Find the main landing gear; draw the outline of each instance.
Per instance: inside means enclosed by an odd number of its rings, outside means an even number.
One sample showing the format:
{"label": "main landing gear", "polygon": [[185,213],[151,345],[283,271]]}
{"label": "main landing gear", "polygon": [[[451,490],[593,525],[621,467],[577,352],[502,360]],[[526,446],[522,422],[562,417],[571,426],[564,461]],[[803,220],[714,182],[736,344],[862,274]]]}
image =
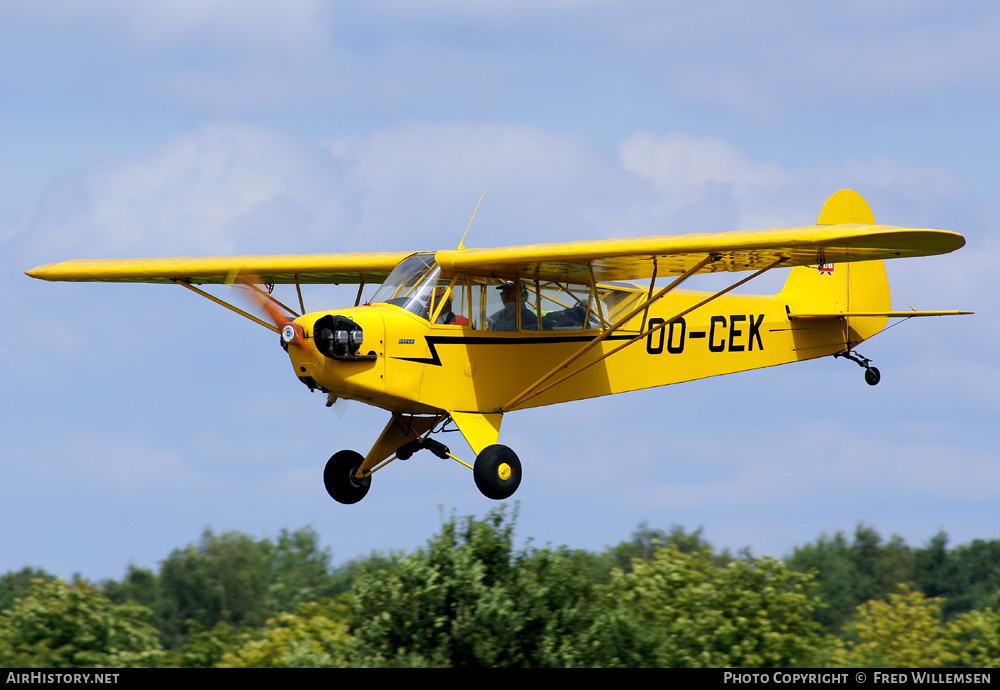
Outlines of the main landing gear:
{"label": "main landing gear", "polygon": [[484,496],[496,500],[502,500],[510,497],[516,490],[520,484],[522,471],[519,459],[512,449],[503,445],[495,444],[486,447],[476,458],[474,469],[474,477],[476,485]]}
{"label": "main landing gear", "polygon": [[833,357],[842,357],[849,359],[865,369],[864,377],[867,384],[871,386],[877,385],[880,381],[880,373],[877,368],[870,366],[870,359],[864,357],[859,354],[848,352],[836,353]]}
{"label": "main landing gear", "polygon": [[324,473],[324,483],[327,491],[333,499],[343,504],[354,504],[363,499],[369,491],[371,483],[371,474],[359,479],[354,475],[365,459],[359,453],[349,450],[343,450],[334,454],[327,462]]}
{"label": "main landing gear", "polygon": [[[433,439],[423,437],[406,442],[397,449],[394,458],[406,460],[419,450],[425,449],[442,458],[451,458],[472,469],[476,485],[485,497],[496,500],[502,500],[512,496],[520,485],[522,474],[521,463],[513,450],[506,446],[498,444],[488,446],[479,453],[473,466],[453,456],[445,445]],[[371,485],[371,471],[361,478],[356,476],[365,458],[355,451],[342,450],[332,456],[327,463],[324,472],[324,484],[329,495],[338,502],[344,504],[354,504],[366,497]],[[383,463],[373,469],[378,469],[387,463]]]}

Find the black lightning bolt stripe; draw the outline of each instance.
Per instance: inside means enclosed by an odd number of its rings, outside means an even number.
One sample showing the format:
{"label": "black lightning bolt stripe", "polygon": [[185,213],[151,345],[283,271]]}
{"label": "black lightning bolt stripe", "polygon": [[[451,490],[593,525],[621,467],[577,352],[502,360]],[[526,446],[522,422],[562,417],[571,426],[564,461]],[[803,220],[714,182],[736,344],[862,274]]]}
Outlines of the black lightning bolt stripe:
{"label": "black lightning bolt stripe", "polygon": [[[512,338],[507,338],[491,336],[465,336],[461,337],[443,336],[424,336],[426,342],[432,356],[428,358],[393,357],[393,359],[433,365],[434,366],[443,366],[436,348],[438,344],[460,345],[464,344],[491,345],[519,345],[565,343],[579,342],[584,343],[594,340],[597,336],[582,335],[584,336],[549,336],[539,337],[535,336]],[[631,340],[635,335],[613,335],[604,339],[610,341]]]}

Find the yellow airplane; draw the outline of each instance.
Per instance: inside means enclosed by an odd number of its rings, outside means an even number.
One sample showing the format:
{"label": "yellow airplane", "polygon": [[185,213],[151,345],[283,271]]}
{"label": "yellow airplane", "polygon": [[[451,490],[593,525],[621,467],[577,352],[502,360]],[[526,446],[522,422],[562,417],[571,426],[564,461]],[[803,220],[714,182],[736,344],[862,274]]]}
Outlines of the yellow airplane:
{"label": "yellow airplane", "polygon": [[[70,261],[37,267],[26,274],[43,280],[176,283],[278,332],[296,375],[310,390],[326,392],[328,406],[341,397],[385,408],[392,415],[367,456],[348,449],[335,453],[324,467],[324,487],[338,503],[357,503],[368,493],[373,473],[422,449],[467,465],[483,495],[500,500],[512,495],[521,481],[521,463],[513,450],[497,443],[503,413],[832,355],[849,358],[865,368],[865,381],[875,386],[881,375],[854,347],[883,330],[889,318],[972,313],[959,311],[892,311],[883,259],[944,254],[964,246],[963,236],[949,231],[876,225],[866,202],[852,190],[840,190],[827,200],[815,226],[755,231],[574,242],[485,249],[458,249],[416,253],[372,253]],[[302,283],[359,284],[355,306],[307,313],[302,300]],[[241,283],[269,315],[270,324],[196,286]],[[785,284],[775,296],[736,295],[729,292],[769,270],[791,267]],[[679,286],[694,273],[753,272],[714,293],[683,290]],[[477,456],[473,465],[461,460],[430,434],[458,429]],[[270,295],[278,283],[296,286],[299,311],[289,308]],[[363,287],[381,284],[369,303],[360,304]],[[648,286],[621,281],[648,280]]]}

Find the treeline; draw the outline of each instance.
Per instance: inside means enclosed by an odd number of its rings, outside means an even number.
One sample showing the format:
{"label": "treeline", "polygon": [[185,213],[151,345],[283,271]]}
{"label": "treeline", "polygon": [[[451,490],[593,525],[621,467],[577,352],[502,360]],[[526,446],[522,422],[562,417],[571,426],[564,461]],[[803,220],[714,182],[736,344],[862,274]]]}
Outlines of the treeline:
{"label": "treeline", "polygon": [[284,531],[274,540],[206,530],[198,543],[174,550],[155,571],[130,566],[122,580],[64,582],[32,567],[0,576],[0,667],[406,666],[584,667],[991,666],[1000,665],[1000,540],[979,541],[949,549],[943,533],[923,547],[910,547],[897,537],[884,541],[872,527],[859,526],[851,537],[838,533],[797,548],[783,560],[714,550],[697,530],[639,528],[626,540],[601,552],[514,546],[515,517],[501,508],[482,518],[449,518],[423,548],[408,554],[374,554],[335,568],[312,528]]}

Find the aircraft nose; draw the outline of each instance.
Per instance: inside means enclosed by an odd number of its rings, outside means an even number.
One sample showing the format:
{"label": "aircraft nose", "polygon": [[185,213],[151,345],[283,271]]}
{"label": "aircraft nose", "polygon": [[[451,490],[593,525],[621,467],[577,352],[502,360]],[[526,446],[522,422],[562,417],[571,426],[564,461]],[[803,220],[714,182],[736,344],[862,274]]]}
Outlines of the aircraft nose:
{"label": "aircraft nose", "polygon": [[295,345],[301,347],[305,343],[304,332],[302,326],[295,322],[291,322],[284,325],[280,334],[282,347],[287,353],[289,345]]}
{"label": "aircraft nose", "polygon": [[337,315],[326,315],[316,321],[313,330],[313,340],[318,351],[325,356],[332,359],[346,361],[374,361],[378,355],[373,351],[366,353],[360,352],[365,339],[363,327],[348,317]]}

